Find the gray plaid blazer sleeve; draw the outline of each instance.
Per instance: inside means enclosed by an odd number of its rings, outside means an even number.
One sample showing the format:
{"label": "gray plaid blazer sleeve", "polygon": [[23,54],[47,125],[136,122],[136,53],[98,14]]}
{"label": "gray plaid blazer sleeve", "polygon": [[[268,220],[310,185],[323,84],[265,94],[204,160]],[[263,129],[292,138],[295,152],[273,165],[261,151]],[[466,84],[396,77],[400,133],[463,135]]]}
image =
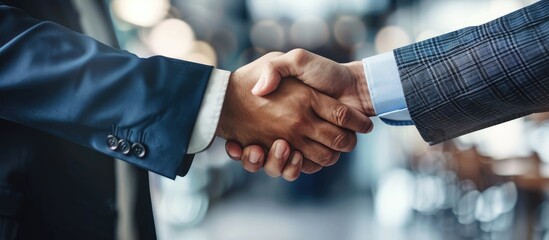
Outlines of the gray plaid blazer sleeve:
{"label": "gray plaid blazer sleeve", "polygon": [[412,119],[423,138],[432,145],[464,134],[537,112],[549,111],[549,0],[543,0],[532,5],[480,26],[466,28],[398,49],[394,51],[407,103]]}

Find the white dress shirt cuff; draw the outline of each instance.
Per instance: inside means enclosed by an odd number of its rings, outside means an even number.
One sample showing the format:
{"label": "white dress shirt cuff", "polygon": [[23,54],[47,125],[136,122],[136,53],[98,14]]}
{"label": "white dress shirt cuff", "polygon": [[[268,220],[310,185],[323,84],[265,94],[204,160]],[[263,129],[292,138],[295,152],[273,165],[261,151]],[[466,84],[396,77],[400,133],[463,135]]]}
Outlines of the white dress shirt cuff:
{"label": "white dress shirt cuff", "polygon": [[393,52],[388,52],[363,59],[363,64],[368,88],[373,107],[376,113],[380,118],[384,122],[391,125],[414,125],[409,114],[402,86],[397,64]]}
{"label": "white dress shirt cuff", "polygon": [[186,154],[195,154],[204,150],[210,145],[214,138],[215,133],[219,120],[221,111],[223,104],[228,83],[231,72],[217,69],[213,69],[201,104],[197,119],[194,126],[189,146]]}

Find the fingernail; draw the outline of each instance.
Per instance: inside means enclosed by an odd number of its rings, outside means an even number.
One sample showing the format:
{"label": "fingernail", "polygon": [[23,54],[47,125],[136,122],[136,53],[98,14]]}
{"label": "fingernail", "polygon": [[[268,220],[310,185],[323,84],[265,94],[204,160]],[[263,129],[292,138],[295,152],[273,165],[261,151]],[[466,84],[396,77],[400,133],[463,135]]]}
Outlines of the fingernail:
{"label": "fingernail", "polygon": [[370,124],[370,126],[368,130],[367,129],[366,133],[369,133],[373,130],[374,126],[373,124],[374,123]]}
{"label": "fingernail", "polygon": [[235,159],[237,158],[237,156],[233,154],[229,151],[227,153],[230,158]]}
{"label": "fingernail", "polygon": [[300,157],[299,159],[298,154],[294,154],[292,159],[291,162],[292,165],[298,165],[300,161]]}
{"label": "fingernail", "polygon": [[275,157],[278,159],[282,159],[285,151],[284,147],[280,146],[280,144],[277,144],[275,147]]}
{"label": "fingernail", "polygon": [[264,87],[266,79],[265,81],[265,78],[267,78],[263,75],[262,74],[259,80],[256,84],[252,90],[252,93],[255,94],[256,94]]}
{"label": "fingernail", "polygon": [[258,155],[255,151],[251,151],[250,153],[249,160],[251,163],[256,164],[258,161],[259,163],[259,157],[260,159],[259,153]]}

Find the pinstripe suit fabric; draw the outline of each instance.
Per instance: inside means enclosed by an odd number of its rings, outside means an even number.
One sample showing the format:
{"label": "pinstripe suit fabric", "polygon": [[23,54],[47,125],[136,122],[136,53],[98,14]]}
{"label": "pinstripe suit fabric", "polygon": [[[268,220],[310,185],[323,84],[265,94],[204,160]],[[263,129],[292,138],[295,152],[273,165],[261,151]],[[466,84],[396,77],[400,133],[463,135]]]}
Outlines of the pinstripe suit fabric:
{"label": "pinstripe suit fabric", "polygon": [[480,26],[466,28],[395,50],[395,54],[407,103],[412,119],[424,139],[432,145],[464,134],[536,112],[549,111],[549,0],[543,0],[532,5]]}

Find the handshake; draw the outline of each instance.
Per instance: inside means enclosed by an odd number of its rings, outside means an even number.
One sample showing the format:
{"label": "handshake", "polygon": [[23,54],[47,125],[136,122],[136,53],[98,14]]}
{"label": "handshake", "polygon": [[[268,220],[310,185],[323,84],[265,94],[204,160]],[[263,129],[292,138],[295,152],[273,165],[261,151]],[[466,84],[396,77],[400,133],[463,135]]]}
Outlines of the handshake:
{"label": "handshake", "polygon": [[301,49],[296,49],[285,54],[276,52],[272,52],[237,70],[230,77],[216,135],[227,139],[226,148],[228,155],[235,160],[240,160],[247,171],[255,172],[263,168],[270,177],[282,177],[290,182],[297,179],[301,172],[311,174],[336,163],[341,152],[349,152],[356,146],[356,133],[369,133],[374,126],[368,117],[375,114],[370,98],[361,61],[341,64]]}

